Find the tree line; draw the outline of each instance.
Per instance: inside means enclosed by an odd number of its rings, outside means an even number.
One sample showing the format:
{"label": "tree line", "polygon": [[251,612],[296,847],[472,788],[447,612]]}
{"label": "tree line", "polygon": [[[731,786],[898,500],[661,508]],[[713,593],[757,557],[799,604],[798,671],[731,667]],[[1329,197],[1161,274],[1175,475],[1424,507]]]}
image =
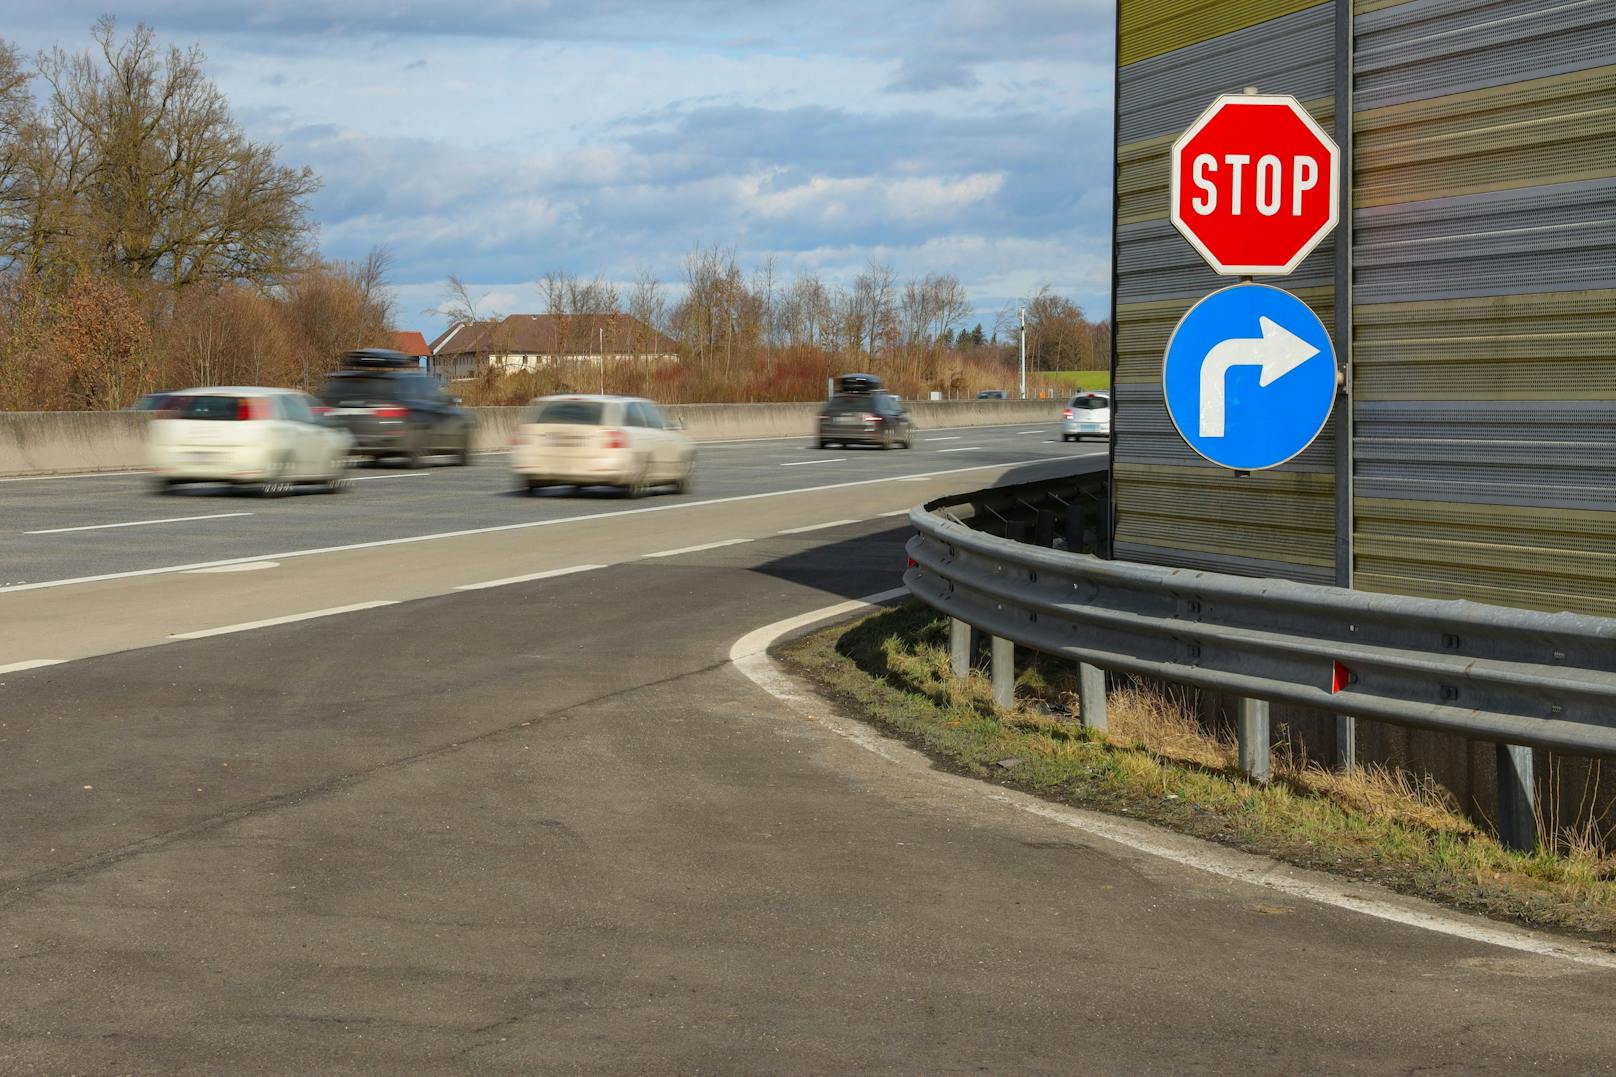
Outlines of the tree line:
{"label": "tree line", "polygon": [[[1075,304],[1045,287],[1021,303],[1008,304],[988,330],[978,321],[963,285],[954,275],[930,273],[902,280],[890,265],[873,259],[845,285],[810,272],[785,278],[772,255],[744,268],[731,247],[702,244],[685,255],[681,286],[672,290],[647,271],[624,289],[600,275],[588,279],[557,269],[536,281],[536,299],[560,328],[562,355],[592,355],[598,328],[626,314],[639,331],[665,334],[676,341],[681,362],[672,369],[649,369],[632,361],[611,366],[605,373],[613,392],[648,392],[668,400],[803,400],[821,396],[828,377],[854,369],[879,375],[900,394],[918,398],[935,391],[956,398],[987,388],[1013,389],[1019,363],[1019,309],[1026,310],[1029,386],[1055,388],[1055,381],[1039,376],[1047,371],[1110,369],[1110,324],[1090,322]],[[574,370],[560,365],[518,377],[488,371],[467,393],[481,403],[509,403],[537,393],[599,387],[601,373],[593,363]],[[439,315],[452,322],[498,323],[458,278],[450,276]],[[491,352],[502,347],[496,331],[486,337]],[[633,346],[637,355],[656,351],[648,341]]]}
{"label": "tree line", "polygon": [[360,264],[323,260],[316,251],[308,201],[320,185],[312,170],[279,164],[274,145],[246,138],[217,87],[206,77],[201,50],[162,47],[146,25],[123,35],[109,16],[95,23],[91,47],[77,53],[55,48],[28,59],[0,40],[0,409],[101,409],[125,406],[144,391],[190,384],[312,384],[343,349],[385,340],[391,321],[386,252],[378,249]]}

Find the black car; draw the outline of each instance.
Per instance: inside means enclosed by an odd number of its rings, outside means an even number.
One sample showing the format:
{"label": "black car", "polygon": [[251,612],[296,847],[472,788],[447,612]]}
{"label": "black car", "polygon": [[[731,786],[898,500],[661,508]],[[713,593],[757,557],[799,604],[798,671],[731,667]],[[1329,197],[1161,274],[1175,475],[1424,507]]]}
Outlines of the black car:
{"label": "black car", "polygon": [[833,445],[874,444],[886,449],[911,447],[912,421],[900,398],[885,392],[879,379],[871,375],[849,374],[838,379],[837,391],[821,408],[818,418],[817,441],[821,450]]}
{"label": "black car", "polygon": [[402,353],[377,349],[349,352],[343,358],[343,369],[331,373],[318,393],[329,421],[348,430],[355,437],[354,454],[374,458],[394,458],[416,468],[428,454],[450,454],[459,465],[469,464],[475,424],[472,414],[442,390],[435,378],[419,370],[415,360]]}

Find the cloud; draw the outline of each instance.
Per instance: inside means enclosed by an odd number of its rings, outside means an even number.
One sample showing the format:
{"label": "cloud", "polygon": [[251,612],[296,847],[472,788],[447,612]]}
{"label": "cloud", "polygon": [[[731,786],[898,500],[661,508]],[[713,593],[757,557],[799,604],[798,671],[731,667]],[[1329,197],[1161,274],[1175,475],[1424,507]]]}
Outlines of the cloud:
{"label": "cloud", "polygon": [[897,76],[886,88],[891,92],[914,93],[929,93],[941,90],[970,90],[980,85],[980,80],[971,68],[959,63],[931,61],[909,58],[901,62]]}

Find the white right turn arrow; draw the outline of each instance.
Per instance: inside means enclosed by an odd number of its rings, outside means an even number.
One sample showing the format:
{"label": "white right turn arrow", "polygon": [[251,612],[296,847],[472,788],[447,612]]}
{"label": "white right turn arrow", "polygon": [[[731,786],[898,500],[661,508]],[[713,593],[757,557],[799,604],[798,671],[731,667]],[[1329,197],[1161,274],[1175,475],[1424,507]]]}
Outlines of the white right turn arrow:
{"label": "white right turn arrow", "polygon": [[1261,367],[1259,385],[1265,387],[1318,353],[1320,350],[1266,317],[1258,317],[1262,335],[1258,338],[1238,338],[1221,341],[1203,358],[1200,376],[1199,437],[1221,437],[1225,436],[1226,374],[1234,366],[1256,365]]}

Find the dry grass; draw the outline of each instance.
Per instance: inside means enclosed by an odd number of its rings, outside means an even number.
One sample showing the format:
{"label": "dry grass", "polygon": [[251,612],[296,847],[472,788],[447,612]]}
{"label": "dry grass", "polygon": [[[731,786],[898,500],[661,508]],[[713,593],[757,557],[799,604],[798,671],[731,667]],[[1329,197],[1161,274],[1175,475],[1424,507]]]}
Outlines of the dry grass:
{"label": "dry grass", "polygon": [[[1556,839],[1532,855],[1509,851],[1463,814],[1450,792],[1424,776],[1378,765],[1338,774],[1285,751],[1276,753],[1271,782],[1255,786],[1238,771],[1236,745],[1228,732],[1202,725],[1194,693],[1166,693],[1137,682],[1110,691],[1107,733],[1088,732],[1076,719],[1075,670],[1034,656],[1018,671],[1017,706],[1004,711],[993,704],[989,679],[980,672],[957,680],[949,668],[944,621],[923,609],[908,606],[810,637],[787,652],[788,659],[876,723],[962,771],[1011,783],[1055,799],[1128,814],[1314,867],[1365,877],[1475,911],[1616,939],[1616,858],[1605,852],[1608,835],[1591,823],[1549,826]],[[1587,797],[1598,802],[1596,773]]]}

